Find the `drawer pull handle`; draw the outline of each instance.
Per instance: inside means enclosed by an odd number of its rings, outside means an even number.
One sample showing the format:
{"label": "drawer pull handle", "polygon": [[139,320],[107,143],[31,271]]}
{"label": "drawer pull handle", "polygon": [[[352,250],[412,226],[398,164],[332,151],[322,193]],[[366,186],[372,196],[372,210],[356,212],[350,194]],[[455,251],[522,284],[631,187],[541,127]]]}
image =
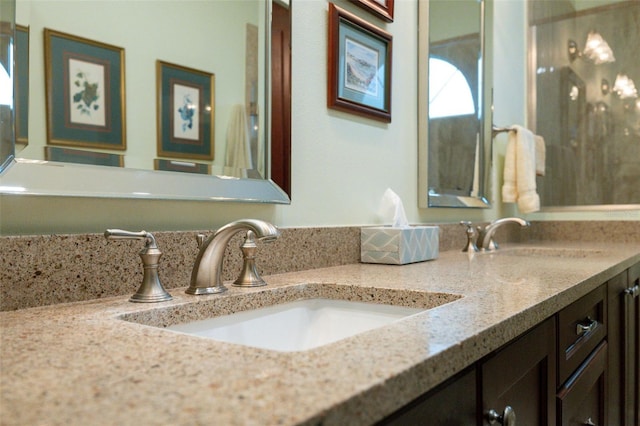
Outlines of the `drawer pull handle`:
{"label": "drawer pull handle", "polygon": [[587,317],[586,321],[583,323],[578,323],[576,326],[576,333],[579,337],[587,334],[591,332],[597,327],[598,323],[596,320],[592,320],[591,318]]}
{"label": "drawer pull handle", "polygon": [[640,286],[638,285],[636,285],[632,287],[625,290],[625,293],[629,295],[633,298],[638,297],[636,296],[640,295]]}
{"label": "drawer pull handle", "polygon": [[504,409],[503,414],[501,415],[493,409],[489,410],[486,414],[486,418],[488,422],[492,425],[496,424],[500,424],[504,426],[516,426],[516,417],[515,410],[510,406],[506,406]]}
{"label": "drawer pull handle", "polygon": [[585,426],[597,426],[593,421],[590,416],[584,423]]}

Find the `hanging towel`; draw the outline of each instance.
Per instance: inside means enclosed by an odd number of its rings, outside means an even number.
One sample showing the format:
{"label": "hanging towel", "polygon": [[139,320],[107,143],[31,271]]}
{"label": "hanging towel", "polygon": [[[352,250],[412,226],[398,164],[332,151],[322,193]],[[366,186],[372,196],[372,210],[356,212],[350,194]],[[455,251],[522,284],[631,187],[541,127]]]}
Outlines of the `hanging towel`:
{"label": "hanging towel", "polygon": [[226,137],[226,145],[225,166],[234,169],[252,169],[252,161],[250,147],[250,142],[247,124],[245,109],[243,105],[238,104],[233,106],[228,125]]}
{"label": "hanging towel", "polygon": [[524,214],[540,210],[540,200],[536,188],[536,174],[540,171],[544,174],[544,140],[523,127],[515,125],[511,127],[509,134],[505,157],[504,172],[504,181],[502,191],[503,202],[517,202],[519,210]]}
{"label": "hanging towel", "polygon": [[474,168],[474,172],[471,193],[471,197],[476,197],[479,195],[480,185],[480,153],[479,132],[476,135],[475,155]]}
{"label": "hanging towel", "polygon": [[545,176],[546,158],[546,149],[545,142],[543,137],[538,135],[534,135],[535,145],[536,172],[536,176]]}
{"label": "hanging towel", "polygon": [[[263,139],[258,136],[257,151],[256,158],[254,159],[255,163],[255,166],[259,172],[260,176],[266,179],[266,172],[265,167],[266,169],[265,154],[266,144]],[[256,106],[256,110],[255,113],[257,117],[261,117],[260,116],[259,106]],[[263,127],[258,123],[259,128]]]}

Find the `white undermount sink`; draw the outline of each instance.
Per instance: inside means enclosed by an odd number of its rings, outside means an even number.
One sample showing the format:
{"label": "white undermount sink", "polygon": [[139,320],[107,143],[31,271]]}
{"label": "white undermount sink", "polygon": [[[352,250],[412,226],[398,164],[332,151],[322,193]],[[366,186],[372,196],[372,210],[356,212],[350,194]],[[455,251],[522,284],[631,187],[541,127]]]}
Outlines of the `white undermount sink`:
{"label": "white undermount sink", "polygon": [[421,308],[320,298],[312,298],[285,303],[187,323],[168,326],[168,330],[195,335],[221,341],[277,351],[290,352],[308,350],[352,336],[390,323],[425,310]]}
{"label": "white undermount sink", "polygon": [[408,289],[396,289],[334,284],[302,283],[289,286],[266,288],[253,292],[232,289],[225,295],[194,299],[190,302],[144,309],[119,315],[119,319],[129,323],[161,329],[163,333],[178,333],[194,338],[201,338],[258,348],[284,352],[306,351],[400,321],[410,316],[456,301],[462,297],[456,294]]}

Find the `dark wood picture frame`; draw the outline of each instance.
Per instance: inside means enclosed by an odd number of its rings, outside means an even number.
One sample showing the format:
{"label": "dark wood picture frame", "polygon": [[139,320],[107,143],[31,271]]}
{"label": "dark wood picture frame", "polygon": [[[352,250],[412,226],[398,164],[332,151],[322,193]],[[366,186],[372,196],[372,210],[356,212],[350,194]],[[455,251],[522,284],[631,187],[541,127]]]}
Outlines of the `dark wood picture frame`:
{"label": "dark wood picture frame", "polygon": [[366,10],[367,10],[376,16],[385,21],[390,23],[394,21],[394,0],[349,0]]}
{"label": "dark wood picture frame", "polygon": [[332,3],[329,4],[328,62],[327,107],[383,122],[391,122],[391,78],[392,56],[392,35],[370,24],[364,20],[338,7]]}

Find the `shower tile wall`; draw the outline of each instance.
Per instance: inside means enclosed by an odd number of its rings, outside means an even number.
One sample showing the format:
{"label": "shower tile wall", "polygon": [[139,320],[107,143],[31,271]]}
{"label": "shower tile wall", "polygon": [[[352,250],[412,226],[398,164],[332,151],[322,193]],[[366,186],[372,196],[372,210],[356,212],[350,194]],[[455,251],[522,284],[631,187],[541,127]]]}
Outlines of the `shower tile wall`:
{"label": "shower tile wall", "polygon": [[[636,99],[622,99],[614,92],[602,93],[601,84],[604,78],[613,86],[617,73],[625,73],[640,86],[640,2],[635,1],[597,9],[597,13],[580,12],[563,16],[560,20],[543,18],[533,27],[536,45],[535,66],[537,86],[535,131],[544,136],[547,146],[547,174],[537,180],[544,206],[640,203],[640,141],[640,101]],[[583,57],[570,61],[567,48],[568,40],[574,40],[582,52],[589,31],[598,31],[612,48],[616,59],[614,63],[596,65]],[[539,8],[556,2],[535,2]]]}

